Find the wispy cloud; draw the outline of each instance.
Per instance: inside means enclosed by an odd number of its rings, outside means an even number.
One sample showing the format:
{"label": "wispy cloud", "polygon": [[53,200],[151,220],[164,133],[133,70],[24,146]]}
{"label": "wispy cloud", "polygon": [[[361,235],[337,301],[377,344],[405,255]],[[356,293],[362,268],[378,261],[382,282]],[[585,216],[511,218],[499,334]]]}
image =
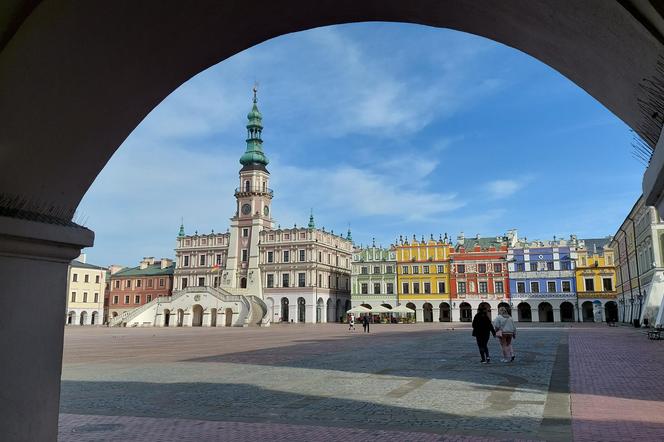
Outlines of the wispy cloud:
{"label": "wispy cloud", "polygon": [[511,179],[501,179],[488,182],[486,187],[489,193],[491,198],[496,199],[501,199],[509,197],[513,195],[525,185],[525,180]]}

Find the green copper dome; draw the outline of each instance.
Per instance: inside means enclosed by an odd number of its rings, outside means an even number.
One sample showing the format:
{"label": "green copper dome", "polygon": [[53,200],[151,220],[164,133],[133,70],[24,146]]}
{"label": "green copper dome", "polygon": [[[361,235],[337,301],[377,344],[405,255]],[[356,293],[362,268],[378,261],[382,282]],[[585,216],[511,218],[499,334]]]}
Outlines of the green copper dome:
{"label": "green copper dome", "polygon": [[253,91],[254,93],[252,110],[247,115],[248,120],[247,129],[247,145],[245,153],[240,157],[240,163],[244,166],[248,166],[253,164],[266,166],[269,162],[263,151],[262,144],[263,142],[261,137],[263,128],[262,123],[262,116],[257,106],[257,96],[256,98],[257,89],[254,87]]}

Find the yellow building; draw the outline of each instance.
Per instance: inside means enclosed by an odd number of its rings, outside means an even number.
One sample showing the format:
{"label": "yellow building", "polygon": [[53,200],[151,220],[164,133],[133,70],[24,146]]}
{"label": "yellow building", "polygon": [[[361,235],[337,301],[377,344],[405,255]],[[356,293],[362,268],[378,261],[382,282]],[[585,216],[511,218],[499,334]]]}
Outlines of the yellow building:
{"label": "yellow building", "polygon": [[437,240],[432,237],[426,242],[423,237],[419,242],[414,235],[411,241],[401,238],[396,248],[397,268],[397,288],[398,302],[416,310],[416,322],[450,321],[450,311],[451,299],[449,279],[449,260],[452,248],[446,236]]}
{"label": "yellow building", "polygon": [[85,263],[85,255],[82,255],[76,260],[71,261],[68,269],[66,314],[66,325],[97,325],[101,324],[103,319],[104,297],[105,282],[107,269],[102,267]]}
{"label": "yellow building", "polygon": [[616,282],[616,265],[614,251],[609,247],[610,237],[601,239],[585,239],[581,241],[581,246],[577,251],[576,281],[579,315],[584,322],[598,322],[607,320],[618,321],[618,316]]}

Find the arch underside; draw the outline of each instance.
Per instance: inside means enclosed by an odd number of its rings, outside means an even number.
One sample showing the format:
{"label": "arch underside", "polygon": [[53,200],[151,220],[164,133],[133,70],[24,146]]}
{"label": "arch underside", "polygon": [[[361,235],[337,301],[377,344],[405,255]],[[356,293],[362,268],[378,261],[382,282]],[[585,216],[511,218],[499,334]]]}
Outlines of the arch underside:
{"label": "arch underside", "polygon": [[10,20],[0,16],[0,21],[12,24],[0,37],[0,117],[4,124],[0,136],[0,162],[13,165],[0,175],[0,209],[22,208],[27,211],[69,221],[87,189],[115,151],[142,119],[172,91],[201,71],[249,47],[276,36],[320,26],[365,21],[405,22],[458,30],[486,37],[523,51],[554,68],[597,99],[644,138],[659,137],[660,122],[649,121],[638,101],[647,98],[639,82],[657,75],[657,60],[662,51],[661,18],[648,3],[640,6],[646,12],[636,13],[625,5],[630,1],[588,0],[562,0],[554,1],[506,0],[490,3],[468,0],[444,1],[410,0],[357,1],[353,0],[322,0],[314,4],[300,0],[281,2],[259,0],[252,2],[190,2],[184,5],[180,1],[140,2],[82,2],[74,4],[49,0],[41,2],[14,2],[26,6]]}

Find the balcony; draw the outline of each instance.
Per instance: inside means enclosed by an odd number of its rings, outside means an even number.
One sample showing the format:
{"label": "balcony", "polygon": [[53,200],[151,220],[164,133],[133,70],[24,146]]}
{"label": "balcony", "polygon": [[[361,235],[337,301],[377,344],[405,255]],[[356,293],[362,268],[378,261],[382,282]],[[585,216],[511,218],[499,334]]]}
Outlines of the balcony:
{"label": "balcony", "polygon": [[235,189],[235,196],[238,197],[254,195],[262,195],[260,196],[266,195],[271,198],[273,195],[273,190],[269,188],[263,188],[252,186],[246,186],[244,187],[239,187]]}

